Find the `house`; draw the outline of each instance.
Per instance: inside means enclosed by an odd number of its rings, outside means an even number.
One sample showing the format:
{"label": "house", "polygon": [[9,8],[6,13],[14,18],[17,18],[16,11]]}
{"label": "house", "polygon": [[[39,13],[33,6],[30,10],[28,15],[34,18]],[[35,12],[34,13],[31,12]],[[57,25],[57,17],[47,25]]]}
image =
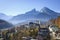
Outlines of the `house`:
{"label": "house", "polygon": [[[54,25],[50,25],[49,27],[51,39],[55,39],[53,40],[57,39],[55,40],[60,40],[60,32],[59,28]],[[59,31],[59,32],[58,33],[58,31]]]}

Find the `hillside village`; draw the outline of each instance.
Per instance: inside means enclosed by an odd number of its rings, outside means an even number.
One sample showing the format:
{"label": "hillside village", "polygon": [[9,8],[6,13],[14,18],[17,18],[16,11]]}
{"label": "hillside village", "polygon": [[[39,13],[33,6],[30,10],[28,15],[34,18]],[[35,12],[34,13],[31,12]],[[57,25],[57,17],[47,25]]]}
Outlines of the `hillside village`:
{"label": "hillside village", "polygon": [[[48,24],[48,22],[45,24],[41,24],[40,21],[37,21],[34,23],[34,22],[30,22],[26,24],[22,24],[22,25],[16,25],[16,26],[6,30],[0,30],[0,40],[55,40],[60,38],[60,35],[59,38],[55,38],[56,37],[55,34],[58,35],[57,33],[60,33],[59,28],[60,28],[60,25],[59,24],[60,24],[60,21],[59,21],[60,20],[60,17],[57,18],[55,20],[50,20],[49,22],[51,22],[51,24]],[[48,31],[46,33],[44,33],[45,34],[45,37],[42,36],[40,33],[42,32],[40,31],[42,29],[45,30],[45,29],[48,29],[49,30],[49,32]],[[47,35],[46,33],[48,33],[49,35]],[[53,29],[53,30],[50,30],[50,29]],[[55,28],[55,29],[54,29]],[[58,30],[57,30],[58,29]],[[57,32],[57,33],[56,33]],[[54,34],[55,33],[55,34]]]}

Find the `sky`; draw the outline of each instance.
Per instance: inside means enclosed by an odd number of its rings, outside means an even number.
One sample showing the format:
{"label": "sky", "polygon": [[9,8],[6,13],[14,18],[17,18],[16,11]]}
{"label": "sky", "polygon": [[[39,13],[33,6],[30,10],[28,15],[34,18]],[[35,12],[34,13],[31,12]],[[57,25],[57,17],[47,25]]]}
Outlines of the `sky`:
{"label": "sky", "polygon": [[20,14],[24,14],[24,13],[29,11],[35,8],[36,10],[40,11],[43,7],[47,7],[57,12],[60,12],[60,0],[0,0],[0,13],[3,13],[10,16],[15,16]]}

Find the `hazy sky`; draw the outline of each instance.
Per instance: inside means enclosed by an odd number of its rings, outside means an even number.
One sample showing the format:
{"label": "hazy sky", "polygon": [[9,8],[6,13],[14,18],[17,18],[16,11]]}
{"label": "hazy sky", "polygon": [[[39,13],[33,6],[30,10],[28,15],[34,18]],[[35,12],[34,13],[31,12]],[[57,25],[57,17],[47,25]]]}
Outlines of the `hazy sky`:
{"label": "hazy sky", "polygon": [[22,14],[35,8],[36,8],[36,10],[40,11],[41,8],[46,7],[47,7],[57,12],[60,12],[60,0],[0,0],[0,13],[3,13],[7,15],[15,15]]}

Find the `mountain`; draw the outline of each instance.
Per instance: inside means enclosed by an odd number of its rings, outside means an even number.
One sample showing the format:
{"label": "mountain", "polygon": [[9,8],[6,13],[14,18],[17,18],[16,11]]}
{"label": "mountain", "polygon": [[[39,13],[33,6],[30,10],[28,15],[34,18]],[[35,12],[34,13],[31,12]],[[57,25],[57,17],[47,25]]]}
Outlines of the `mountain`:
{"label": "mountain", "polygon": [[43,13],[45,13],[49,15],[57,15],[57,13],[50,9],[46,7],[42,8],[40,11]]}
{"label": "mountain", "polygon": [[60,16],[60,14],[58,14],[58,13],[53,11],[46,7],[43,8],[39,11],[35,10],[37,9],[32,9],[31,11],[27,12],[24,14],[19,15],[15,16],[10,20],[15,21],[17,22],[18,20],[18,22],[21,21],[25,20],[23,21],[28,20],[36,20],[34,19],[42,21],[49,21],[47,20],[58,18],[56,17]]}
{"label": "mountain", "polygon": [[60,14],[46,7],[45,7],[41,9],[41,12],[46,14],[50,15],[52,19],[54,19],[58,17],[56,16],[60,16]]}
{"label": "mountain", "polygon": [[0,29],[2,29],[9,28],[13,26],[12,24],[4,20],[0,20]]}
{"label": "mountain", "polygon": [[7,20],[9,20],[11,17],[12,16],[8,16],[3,13],[0,13],[0,19]]}

